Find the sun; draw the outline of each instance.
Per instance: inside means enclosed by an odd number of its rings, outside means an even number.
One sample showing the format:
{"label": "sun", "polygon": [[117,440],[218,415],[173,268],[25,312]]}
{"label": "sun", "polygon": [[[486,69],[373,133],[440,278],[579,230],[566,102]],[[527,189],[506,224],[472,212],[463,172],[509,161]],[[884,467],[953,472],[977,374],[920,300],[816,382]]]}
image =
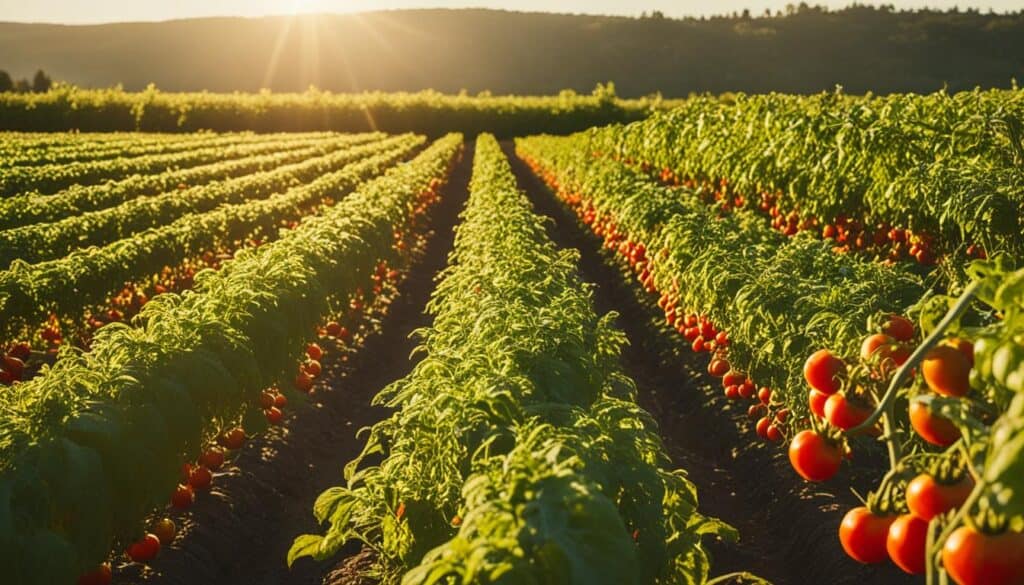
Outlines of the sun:
{"label": "sun", "polygon": [[288,8],[288,13],[295,15],[309,12],[312,8],[313,2],[312,0],[288,0],[287,4]]}

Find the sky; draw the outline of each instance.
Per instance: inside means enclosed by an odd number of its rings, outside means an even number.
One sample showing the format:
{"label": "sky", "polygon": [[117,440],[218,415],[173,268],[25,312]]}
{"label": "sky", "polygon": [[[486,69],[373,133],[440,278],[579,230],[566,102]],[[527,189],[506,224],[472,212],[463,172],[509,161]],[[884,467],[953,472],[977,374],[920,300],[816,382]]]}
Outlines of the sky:
{"label": "sky", "polygon": [[[490,0],[139,0],[0,0],[0,21],[43,22],[74,24],[132,21],[153,21],[206,16],[260,16],[272,14],[307,13],[338,13],[385,9],[438,7],[454,8],[481,7],[528,11],[609,14],[637,16],[643,11],[659,10],[668,16],[693,16],[722,14],[747,8],[759,15],[766,8],[778,10],[797,0],[524,0],[512,1]],[[898,9],[928,6],[933,8],[974,7],[1003,11],[1024,9],[1024,0],[887,0],[886,4],[895,5]],[[850,4],[852,0],[819,0],[807,2],[837,8]]]}

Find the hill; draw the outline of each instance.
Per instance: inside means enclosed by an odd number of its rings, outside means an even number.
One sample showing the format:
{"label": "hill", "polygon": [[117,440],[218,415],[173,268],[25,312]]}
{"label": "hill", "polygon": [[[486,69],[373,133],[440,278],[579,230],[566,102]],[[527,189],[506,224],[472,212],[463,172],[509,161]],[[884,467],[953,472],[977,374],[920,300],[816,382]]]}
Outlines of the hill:
{"label": "hill", "polygon": [[132,91],[153,83],[165,90],[255,91],[265,86],[275,91],[302,91],[310,85],[337,92],[370,90],[409,91],[431,88],[446,92],[491,90],[496,93],[549,94],[567,88],[587,93],[599,82],[614,80],[620,96],[638,96],[661,90],[666,96],[684,96],[691,92],[774,91],[809,93],[843,85],[848,92],[926,92],[942,88],[1003,87],[1024,73],[1024,14],[982,14],[977,12],[899,11],[857,6],[832,12],[806,7],[783,16],[699,19],[637,18],[511,12],[488,10],[406,10],[347,15],[256,18],[210,18],[148,23],[128,23],[85,26],[0,23],[0,67],[21,78],[41,68],[61,80],[87,87],[105,87],[120,83]]}

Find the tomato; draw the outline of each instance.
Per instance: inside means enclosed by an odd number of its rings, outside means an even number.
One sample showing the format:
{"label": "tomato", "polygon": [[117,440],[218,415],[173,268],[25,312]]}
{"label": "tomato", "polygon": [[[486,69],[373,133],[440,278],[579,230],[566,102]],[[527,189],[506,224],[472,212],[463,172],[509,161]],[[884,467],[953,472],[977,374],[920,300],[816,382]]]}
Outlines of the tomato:
{"label": "tomato", "polygon": [[964,339],[956,338],[953,338],[945,340],[944,344],[952,347],[962,353],[967,360],[970,366],[974,367],[974,347],[973,342]]}
{"label": "tomato", "polygon": [[797,434],[790,443],[789,452],[789,459],[794,469],[805,479],[818,482],[830,479],[838,472],[842,459],[840,448],[818,433],[812,430],[804,430]]}
{"label": "tomato", "polygon": [[211,448],[206,451],[200,456],[199,461],[200,464],[212,470],[217,470],[222,467],[225,459],[224,453],[221,449],[215,448]]}
{"label": "tomato", "polygon": [[768,439],[767,431],[772,422],[770,417],[766,416],[759,419],[757,423],[755,428],[757,435],[766,440]]}
{"label": "tomato", "polygon": [[221,445],[229,449],[234,450],[240,449],[244,443],[246,437],[243,429],[239,427],[236,427],[222,434],[218,439]]}
{"label": "tomato", "polygon": [[172,495],[171,502],[172,506],[179,509],[185,509],[194,503],[195,495],[192,486],[187,484],[179,484]]}
{"label": "tomato", "polygon": [[955,348],[945,345],[939,345],[929,351],[922,363],[922,373],[927,384],[931,390],[943,396],[956,397],[963,397],[970,391],[969,376],[971,365],[963,353]]}
{"label": "tomato", "polygon": [[837,393],[828,397],[824,405],[824,418],[832,425],[843,430],[848,430],[858,426],[866,421],[872,413],[871,410],[861,407],[854,403],[846,399],[845,395],[841,393]]}
{"label": "tomato", "polygon": [[275,394],[269,390],[265,390],[261,392],[259,403],[260,401],[260,406],[264,409],[271,408],[274,404],[274,400]]}
{"label": "tomato", "polygon": [[159,553],[161,545],[158,537],[153,534],[147,534],[140,540],[130,545],[126,551],[127,554],[132,561],[140,563],[152,560]]}
{"label": "tomato", "polygon": [[716,358],[710,361],[708,368],[708,373],[715,377],[722,377],[729,371],[730,365],[728,361]]}
{"label": "tomato", "polygon": [[809,407],[812,413],[820,419],[825,419],[825,406],[830,396],[813,389],[809,391],[808,399]]}
{"label": "tomato", "polygon": [[839,390],[841,386],[840,377],[845,374],[846,367],[844,362],[827,350],[823,349],[811,355],[805,363],[803,370],[804,376],[809,385],[814,389],[825,394],[833,394]]}
{"label": "tomato", "polygon": [[687,341],[694,342],[700,335],[699,329],[696,327],[687,327],[683,332],[683,336]]}
{"label": "tomato", "polygon": [[109,563],[103,563],[92,571],[82,574],[77,581],[77,585],[107,585],[111,582],[112,576],[112,571]]}
{"label": "tomato", "polygon": [[889,336],[896,340],[903,341],[909,341],[913,339],[915,335],[915,328],[913,322],[906,318],[892,313],[882,327],[882,331]]}
{"label": "tomato", "polygon": [[740,398],[739,386],[735,385],[731,385],[726,387],[725,388],[724,393],[727,398],[731,400],[735,400]]}
{"label": "tomato", "polygon": [[693,341],[691,347],[692,351],[699,353],[705,350],[705,342],[703,337],[699,336]]}
{"label": "tomato", "polygon": [[909,417],[912,426],[919,436],[929,443],[942,447],[946,447],[956,442],[960,437],[960,431],[950,420],[939,415],[933,414],[929,408],[923,404],[913,401],[909,405]]}
{"label": "tomato", "polygon": [[325,331],[329,336],[338,337],[341,331],[342,327],[338,322],[334,321],[329,321],[325,326]]}
{"label": "tomato", "polygon": [[960,526],[947,538],[942,551],[942,564],[952,579],[959,585],[1019,585],[1024,582],[1024,534],[1007,531],[998,535],[989,535],[978,531],[968,526]]}
{"label": "tomato", "polygon": [[775,442],[780,442],[783,440],[784,436],[781,430],[778,426],[774,424],[770,424],[766,430],[766,437],[768,441]]}
{"label": "tomato", "polygon": [[351,338],[351,334],[349,330],[345,327],[341,327],[337,334],[337,338],[344,342],[348,342]]}
{"label": "tomato", "polygon": [[174,522],[169,518],[164,518],[160,520],[153,526],[152,533],[158,537],[159,542],[163,545],[170,545],[173,541],[177,532],[177,528]]}
{"label": "tomato", "polygon": [[867,507],[861,506],[850,510],[844,517],[839,527],[839,537],[843,548],[850,557],[862,563],[869,564],[882,562],[889,559],[889,555],[886,546],[886,542],[890,526],[897,516],[882,516],[871,513]]}
{"label": "tomato", "polygon": [[320,360],[323,355],[323,350],[318,344],[314,343],[309,343],[306,348],[306,353],[309,358],[313,360]]}
{"label": "tomato", "polygon": [[272,425],[280,425],[283,419],[283,413],[278,407],[272,407],[264,411],[268,422]]}
{"label": "tomato", "polygon": [[313,389],[313,378],[305,372],[301,372],[295,376],[294,384],[295,388],[301,392],[308,393]]}
{"label": "tomato", "polygon": [[723,331],[721,331],[716,334],[715,339],[716,343],[723,348],[729,344],[729,339],[727,333]]}
{"label": "tomato", "polygon": [[767,387],[761,387],[758,391],[757,395],[760,402],[766,406],[770,404],[772,393],[771,389]]}
{"label": "tomato", "polygon": [[751,419],[757,419],[765,415],[766,409],[765,405],[759,403],[751,405],[748,409],[748,417]]}
{"label": "tomato", "polygon": [[277,394],[275,397],[274,406],[278,408],[283,410],[287,403],[287,398],[282,394]]}
{"label": "tomato", "polygon": [[880,360],[884,360],[891,352],[891,348],[895,342],[894,338],[882,333],[876,333],[865,338],[862,343],[860,351],[861,358],[866,361],[870,360],[875,353],[880,351],[882,352]]}
{"label": "tomato", "polygon": [[319,361],[312,360],[306,363],[303,367],[304,371],[314,378],[320,375],[322,371],[322,367]]}
{"label": "tomato", "polygon": [[914,478],[907,486],[906,491],[907,503],[911,513],[924,520],[929,520],[950,510],[958,508],[964,503],[974,487],[974,482],[967,474],[958,482],[951,484],[941,484],[932,476],[926,473],[922,473]]}
{"label": "tomato", "polygon": [[189,485],[196,490],[208,490],[212,482],[212,474],[209,469],[201,465],[200,465],[193,469],[188,481]]}
{"label": "tomato", "polygon": [[31,355],[31,345],[27,342],[19,342],[12,347],[9,353],[14,357],[23,361],[27,361]]}
{"label": "tomato", "polygon": [[928,526],[929,522],[911,514],[905,514],[898,517],[891,523],[886,542],[886,548],[892,561],[904,571],[910,574],[923,574],[926,569],[926,546]]}
{"label": "tomato", "polygon": [[5,355],[2,359],[2,368],[9,373],[13,380],[21,380],[23,376],[25,364],[22,360],[11,355]]}
{"label": "tomato", "polygon": [[781,423],[784,423],[789,418],[790,410],[785,408],[780,410],[776,414],[776,420]]}

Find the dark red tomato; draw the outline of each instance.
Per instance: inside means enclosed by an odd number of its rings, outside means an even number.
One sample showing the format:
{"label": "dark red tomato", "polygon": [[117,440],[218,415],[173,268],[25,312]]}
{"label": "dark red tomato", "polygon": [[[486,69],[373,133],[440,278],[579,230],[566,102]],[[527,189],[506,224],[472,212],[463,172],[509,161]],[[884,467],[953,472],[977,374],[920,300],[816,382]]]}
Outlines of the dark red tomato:
{"label": "dark red tomato", "polygon": [[303,367],[304,371],[314,378],[320,375],[322,371],[322,367],[319,361],[312,360],[306,363],[305,363]]}
{"label": "dark red tomato", "polygon": [[699,353],[705,350],[705,342],[703,336],[698,336],[693,342],[691,346],[692,351]]}
{"label": "dark red tomato", "polygon": [[913,322],[906,318],[892,313],[882,327],[882,332],[896,340],[903,341],[909,341],[913,339],[915,335],[915,328]]}
{"label": "dark red tomato", "polygon": [[310,359],[319,361],[323,355],[323,350],[318,344],[314,343],[309,343],[306,348],[306,354]]}
{"label": "dark red tomato", "polygon": [[221,449],[215,448],[211,448],[204,452],[199,459],[199,463],[212,470],[217,470],[221,468],[225,460],[224,453]]}
{"label": "dark red tomato", "polygon": [[212,482],[212,474],[209,469],[204,466],[200,465],[192,469],[188,482],[190,486],[196,490],[208,490]]}
{"label": "dark red tomato", "polygon": [[219,438],[220,444],[228,449],[235,450],[240,449],[243,445],[246,437],[243,429],[239,427],[236,427],[222,434]]}
{"label": "dark red tomato", "polygon": [[845,373],[846,367],[844,362],[827,350],[823,349],[811,355],[805,363],[803,370],[805,379],[812,388],[826,394],[833,394],[841,388],[841,378]]}
{"label": "dark red tomato", "polygon": [[710,361],[708,368],[708,373],[715,377],[722,377],[729,371],[730,367],[729,361],[717,358]]}
{"label": "dark red tomato", "polygon": [[111,567],[109,563],[104,563],[92,571],[82,574],[77,581],[77,585],[107,585],[111,582],[112,576]]}
{"label": "dark red tomato", "polygon": [[767,387],[761,387],[758,391],[757,395],[760,402],[766,406],[770,404],[772,393],[771,389]]}
{"label": "dark red tomato", "polygon": [[295,376],[294,384],[295,388],[301,392],[308,393],[313,389],[313,378],[305,372],[301,372]]}
{"label": "dark red tomato", "polygon": [[282,394],[277,394],[275,397],[274,406],[282,410],[286,407],[288,402],[286,397]]}
{"label": "dark red tomato", "polygon": [[746,379],[739,387],[739,393],[741,397],[745,399],[749,399],[753,398],[756,390],[756,386],[750,379]]}
{"label": "dark red tomato", "polygon": [[968,526],[960,526],[948,537],[943,547],[942,556],[942,564],[952,579],[959,585],[1019,585],[1024,582],[1024,534],[1007,531],[998,535],[989,535],[978,531]]}
{"label": "dark red tomato", "polygon": [[129,557],[132,561],[140,563],[149,561],[156,557],[160,550],[161,545],[158,537],[153,534],[146,534],[142,539],[130,545],[126,552]]}
{"label": "dark red tomato", "polygon": [[825,481],[831,478],[838,472],[842,459],[842,454],[839,447],[813,430],[804,430],[797,434],[790,443],[789,452],[789,459],[794,469],[805,479],[816,482]]}
{"label": "dark red tomato", "polygon": [[786,422],[789,417],[790,413],[789,409],[783,408],[776,412],[776,418],[775,416],[777,422],[782,423]]}
{"label": "dark red tomato", "polygon": [[891,515],[883,516],[872,514],[866,507],[862,506],[850,510],[844,517],[839,529],[839,537],[843,548],[850,557],[862,563],[869,564],[886,561],[889,557],[886,544],[890,526],[897,517]]}
{"label": "dark red tomato", "polygon": [[892,561],[904,571],[910,574],[923,574],[926,569],[926,546],[928,522],[911,514],[898,516],[890,526],[886,543],[886,548]]}
{"label": "dark red tomato", "polygon": [[845,395],[841,393],[837,393],[828,397],[824,406],[824,417],[831,425],[844,430],[849,430],[865,422],[871,416],[871,411],[856,404],[846,399]]}
{"label": "dark red tomato", "polygon": [[767,440],[768,438],[767,431],[772,422],[771,417],[766,416],[757,421],[756,428],[756,432],[760,438]]}
{"label": "dark red tomato", "polygon": [[808,401],[811,412],[820,419],[825,419],[825,406],[830,396],[813,389],[809,391]]}
{"label": "dark red tomato", "polygon": [[731,385],[726,387],[725,388],[724,393],[727,398],[731,400],[735,400],[740,398],[739,386],[735,385]]}
{"label": "dark red tomato", "polygon": [[341,331],[342,327],[338,322],[334,321],[329,321],[325,326],[325,331],[329,336],[338,337]]}
{"label": "dark red tomato", "polygon": [[943,396],[956,397],[963,397],[970,391],[969,378],[971,364],[962,352],[955,348],[947,345],[939,345],[929,351],[922,363],[922,373],[927,384],[931,390]]}
{"label": "dark red tomato", "polygon": [[960,481],[950,484],[939,483],[934,477],[926,473],[922,473],[914,478],[907,486],[906,491],[907,503],[911,513],[926,521],[951,510],[959,508],[967,499],[974,487],[974,481],[969,475],[965,475]]}
{"label": "dark red tomato", "polygon": [[8,372],[13,380],[21,380],[23,376],[25,364],[22,360],[12,355],[5,355],[2,359],[2,366],[5,371]]}
{"label": "dark red tomato", "polygon": [[270,409],[265,410],[265,415],[269,424],[274,425],[280,425],[283,419],[283,412],[279,408],[275,407],[271,407]]}
{"label": "dark red tomato", "polygon": [[195,495],[192,486],[187,484],[179,484],[172,495],[171,502],[172,506],[179,509],[184,509],[190,506],[194,503]]}
{"label": "dark red tomato", "polygon": [[265,409],[269,408],[274,405],[274,399],[275,393],[268,390],[261,391],[261,393],[259,402],[261,407]]}
{"label": "dark red tomato", "polygon": [[23,361],[28,361],[31,355],[31,345],[27,342],[18,342],[10,349],[10,354],[14,357]]}
{"label": "dark red tomato", "polygon": [[919,436],[931,444],[943,447],[951,445],[960,438],[960,431],[951,421],[937,414],[933,414],[926,405],[911,401],[909,408],[909,417],[912,426]]}
{"label": "dark red tomato", "polygon": [[767,409],[765,405],[759,403],[751,405],[748,409],[748,417],[751,419],[757,419],[765,415]]}
{"label": "dark red tomato", "polygon": [[775,424],[770,424],[766,430],[766,437],[768,441],[778,443],[776,442],[780,442],[785,438],[779,426]]}

